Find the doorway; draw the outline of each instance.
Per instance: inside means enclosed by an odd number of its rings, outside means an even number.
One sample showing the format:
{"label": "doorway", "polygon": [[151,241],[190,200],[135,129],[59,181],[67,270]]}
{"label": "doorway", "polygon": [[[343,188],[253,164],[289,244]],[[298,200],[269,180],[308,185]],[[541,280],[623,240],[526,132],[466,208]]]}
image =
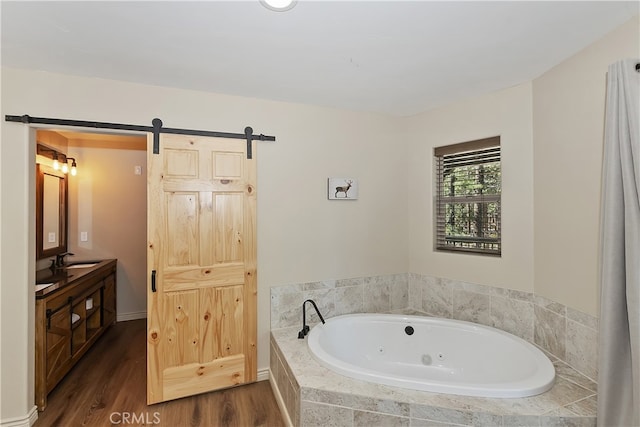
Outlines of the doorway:
{"label": "doorway", "polygon": [[[64,290],[50,292],[45,302],[47,322],[42,303],[36,319],[36,402],[41,410],[47,405],[46,394],[91,346],[102,333],[102,326],[116,321],[120,321],[146,319],[146,136],[72,132],[61,130],[47,129],[34,131],[39,150],[43,147],[45,155],[36,156],[36,162],[53,167],[58,166],[58,171],[65,179],[68,189],[64,202],[60,201],[61,223],[66,225],[58,232],[66,243],[63,250],[70,253],[64,260],[65,264],[89,265],[94,261],[117,259],[117,267],[109,268],[110,294],[101,289],[90,297],[91,306],[82,304],[84,296]],[[82,277],[78,283],[73,281],[89,273],[69,267],[69,271],[56,269],[55,274],[64,275],[65,279],[76,276],[65,289],[84,289],[94,283]],[[45,278],[52,272],[51,257],[44,257],[35,262],[36,277]],[[55,329],[48,312],[59,307],[60,327]],[[73,295],[73,314],[69,315],[61,303],[69,295]],[[98,277],[103,272],[89,272],[97,278],[96,284],[102,283]],[[58,267],[63,266],[59,254],[55,260]],[[44,217],[39,215],[41,222],[46,222]],[[66,342],[72,342],[70,350]],[[117,282],[117,293],[113,288]],[[113,314],[108,317],[107,309]]]}

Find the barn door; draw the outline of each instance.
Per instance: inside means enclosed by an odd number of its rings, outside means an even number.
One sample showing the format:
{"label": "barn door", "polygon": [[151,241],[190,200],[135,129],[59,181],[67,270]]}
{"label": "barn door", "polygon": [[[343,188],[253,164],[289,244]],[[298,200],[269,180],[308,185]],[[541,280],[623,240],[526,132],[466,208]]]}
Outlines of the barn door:
{"label": "barn door", "polygon": [[147,402],[151,404],[255,381],[257,377],[256,339],[256,170],[255,149],[251,160],[246,158],[246,143],[237,140],[161,134],[160,154],[152,154],[152,134],[148,142],[148,285]]}

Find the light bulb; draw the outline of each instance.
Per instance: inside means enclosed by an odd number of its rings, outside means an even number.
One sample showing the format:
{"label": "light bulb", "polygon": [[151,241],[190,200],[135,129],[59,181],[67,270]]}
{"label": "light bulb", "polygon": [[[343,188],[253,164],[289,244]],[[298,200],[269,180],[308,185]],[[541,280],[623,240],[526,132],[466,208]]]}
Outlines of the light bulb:
{"label": "light bulb", "polygon": [[70,157],[66,159],[68,160],[67,161],[71,160],[71,167],[70,171],[72,176],[76,176],[77,172],[77,164],[75,158]]}
{"label": "light bulb", "polygon": [[67,163],[63,163],[62,167],[62,171],[65,175],[66,174],[69,172],[69,168]]}
{"label": "light bulb", "polygon": [[59,170],[60,167],[59,162],[57,158],[54,158],[53,163],[53,167],[55,170]]}

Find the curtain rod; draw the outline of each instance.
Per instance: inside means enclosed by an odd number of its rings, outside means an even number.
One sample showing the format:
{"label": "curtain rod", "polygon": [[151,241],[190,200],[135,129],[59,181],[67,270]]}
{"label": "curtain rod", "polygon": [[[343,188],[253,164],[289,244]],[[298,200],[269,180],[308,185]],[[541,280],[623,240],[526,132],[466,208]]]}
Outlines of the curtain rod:
{"label": "curtain rod", "polygon": [[162,120],[155,118],[152,121],[152,126],[135,125],[115,123],[64,119],[33,117],[25,114],[20,116],[16,115],[5,115],[5,121],[12,122],[21,122],[27,124],[42,124],[62,126],[83,127],[144,132],[154,133],[153,154],[159,154],[159,133],[227,138],[234,139],[243,139],[247,141],[247,158],[252,159],[252,146],[251,142],[255,140],[262,141],[276,141],[275,136],[267,136],[262,134],[254,135],[252,127],[246,127],[243,133],[235,133],[211,131],[189,129],[169,128],[162,127]]}

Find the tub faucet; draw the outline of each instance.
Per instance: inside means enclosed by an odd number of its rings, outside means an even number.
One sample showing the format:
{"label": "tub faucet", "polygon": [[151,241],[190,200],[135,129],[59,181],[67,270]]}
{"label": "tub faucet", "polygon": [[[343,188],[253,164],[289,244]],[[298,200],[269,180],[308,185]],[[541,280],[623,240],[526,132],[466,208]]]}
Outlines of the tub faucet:
{"label": "tub faucet", "polygon": [[305,306],[307,302],[310,302],[313,306],[322,323],[324,324],[325,322],[315,302],[311,299],[308,299],[303,302],[302,306],[303,320],[303,327],[301,331],[299,331],[298,336],[299,339],[304,339],[304,338],[308,333],[310,328],[309,327],[306,323],[306,313]]}

